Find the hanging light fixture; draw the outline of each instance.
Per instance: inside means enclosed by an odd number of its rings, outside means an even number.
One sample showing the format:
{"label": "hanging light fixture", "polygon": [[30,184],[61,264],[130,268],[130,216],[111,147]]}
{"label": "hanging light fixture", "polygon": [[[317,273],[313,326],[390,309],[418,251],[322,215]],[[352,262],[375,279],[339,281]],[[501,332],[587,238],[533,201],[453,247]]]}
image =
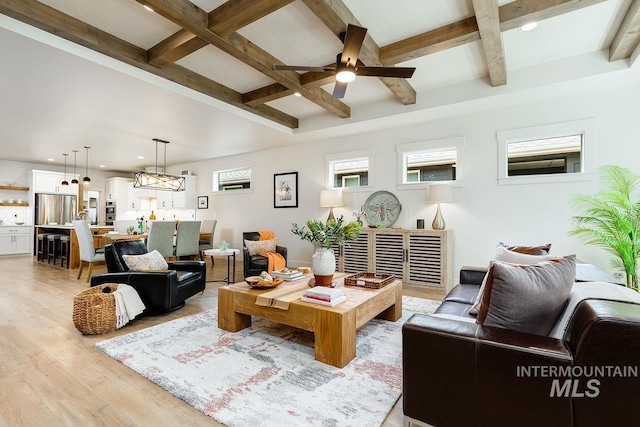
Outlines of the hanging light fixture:
{"label": "hanging light fixture", "polygon": [[77,154],[78,150],[72,150],[74,153],[74,168],[73,177],[71,181],[71,184],[79,184],[79,182],[77,178],[76,177],[76,164]]}
{"label": "hanging light fixture", "polygon": [[[162,140],[155,138],[153,140],[156,144],[156,159],[155,172],[143,171],[134,172],[134,188],[143,188],[168,191],[185,191],[185,178],[181,176],[166,174],[166,148],[169,141]],[[164,146],[164,163],[162,173],[158,172],[158,143],[162,143]]]}
{"label": "hanging light fixture", "polygon": [[64,158],[64,179],[61,184],[63,186],[68,186],[69,184],[67,180],[66,174],[67,164],[67,158],[68,154],[63,154]]}
{"label": "hanging light fixture", "polygon": [[89,149],[92,147],[85,146],[84,147],[86,150],[86,161],[85,176],[82,181],[83,181],[83,186],[86,187],[90,187],[91,183],[91,179],[88,176],[88,157]]}

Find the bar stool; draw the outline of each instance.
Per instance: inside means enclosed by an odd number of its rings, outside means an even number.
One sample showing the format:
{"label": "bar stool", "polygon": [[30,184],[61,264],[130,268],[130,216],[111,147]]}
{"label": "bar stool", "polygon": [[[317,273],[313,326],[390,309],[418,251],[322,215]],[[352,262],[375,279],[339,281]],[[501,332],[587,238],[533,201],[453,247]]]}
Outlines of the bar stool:
{"label": "bar stool", "polygon": [[37,235],[37,261],[39,261],[44,262],[44,261],[47,256],[47,250],[48,242],[47,237],[50,233],[41,233]]}
{"label": "bar stool", "polygon": [[48,254],[47,255],[47,262],[50,263],[53,257],[53,263],[55,267],[56,263],[59,253],[60,240],[61,234],[49,234],[47,237],[48,242],[47,249]]}
{"label": "bar stool", "polygon": [[[65,259],[66,261],[66,268],[69,269],[70,249],[70,236],[66,235],[60,235],[60,253],[61,267],[65,267]],[[54,263],[55,265],[55,260]]]}

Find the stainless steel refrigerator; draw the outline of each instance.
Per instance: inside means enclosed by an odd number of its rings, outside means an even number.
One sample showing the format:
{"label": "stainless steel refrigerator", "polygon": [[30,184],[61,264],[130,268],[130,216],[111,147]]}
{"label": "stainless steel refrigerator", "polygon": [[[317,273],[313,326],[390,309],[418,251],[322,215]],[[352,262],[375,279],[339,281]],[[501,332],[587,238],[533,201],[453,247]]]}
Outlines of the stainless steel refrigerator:
{"label": "stainless steel refrigerator", "polygon": [[62,225],[70,223],[77,214],[77,196],[71,195],[36,194],[35,199],[35,217],[34,221],[36,225],[54,225],[52,224]]}

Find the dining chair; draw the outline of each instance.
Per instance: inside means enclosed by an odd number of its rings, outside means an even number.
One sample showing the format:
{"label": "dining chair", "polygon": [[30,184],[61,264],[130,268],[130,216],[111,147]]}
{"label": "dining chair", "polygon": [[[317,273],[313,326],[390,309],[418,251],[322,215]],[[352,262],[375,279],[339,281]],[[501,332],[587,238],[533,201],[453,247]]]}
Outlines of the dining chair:
{"label": "dining chair", "polygon": [[149,252],[156,250],[163,256],[166,258],[172,258],[174,255],[174,243],[175,221],[153,221],[148,233],[147,248]]}
{"label": "dining chair", "polygon": [[199,237],[201,221],[179,221],[176,237],[176,241],[175,256],[179,258],[187,256],[199,256]]}
{"label": "dining chair", "polygon": [[[210,237],[206,239],[199,239],[199,249],[200,259],[204,261],[204,251],[210,249],[214,248],[213,244],[215,232],[215,229],[217,224],[217,220],[203,220],[202,223],[201,232],[211,233]],[[214,265],[214,259],[215,258],[211,257],[212,265]]]}
{"label": "dining chair", "polygon": [[81,278],[82,273],[85,263],[88,263],[89,267],[88,274],[86,280],[88,283],[92,274],[93,264],[99,262],[105,262],[104,249],[96,250],[94,245],[93,236],[87,222],[82,220],[75,220],[72,222],[77,238],[80,251],[80,265],[77,280]]}
{"label": "dining chair", "polygon": [[137,224],[138,224],[136,220],[116,220],[113,222],[114,230],[122,234],[126,234],[127,230],[128,227],[132,227],[137,230]]}

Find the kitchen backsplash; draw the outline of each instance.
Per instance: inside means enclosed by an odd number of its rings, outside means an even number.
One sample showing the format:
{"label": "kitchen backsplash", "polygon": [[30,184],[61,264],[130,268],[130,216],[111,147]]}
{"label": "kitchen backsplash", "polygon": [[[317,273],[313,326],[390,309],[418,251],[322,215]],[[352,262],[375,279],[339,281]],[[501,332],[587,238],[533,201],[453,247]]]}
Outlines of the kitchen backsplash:
{"label": "kitchen backsplash", "polygon": [[0,206],[0,218],[4,225],[12,225],[18,222],[23,222],[26,224],[31,224],[32,220],[28,216],[29,208],[22,206]]}

